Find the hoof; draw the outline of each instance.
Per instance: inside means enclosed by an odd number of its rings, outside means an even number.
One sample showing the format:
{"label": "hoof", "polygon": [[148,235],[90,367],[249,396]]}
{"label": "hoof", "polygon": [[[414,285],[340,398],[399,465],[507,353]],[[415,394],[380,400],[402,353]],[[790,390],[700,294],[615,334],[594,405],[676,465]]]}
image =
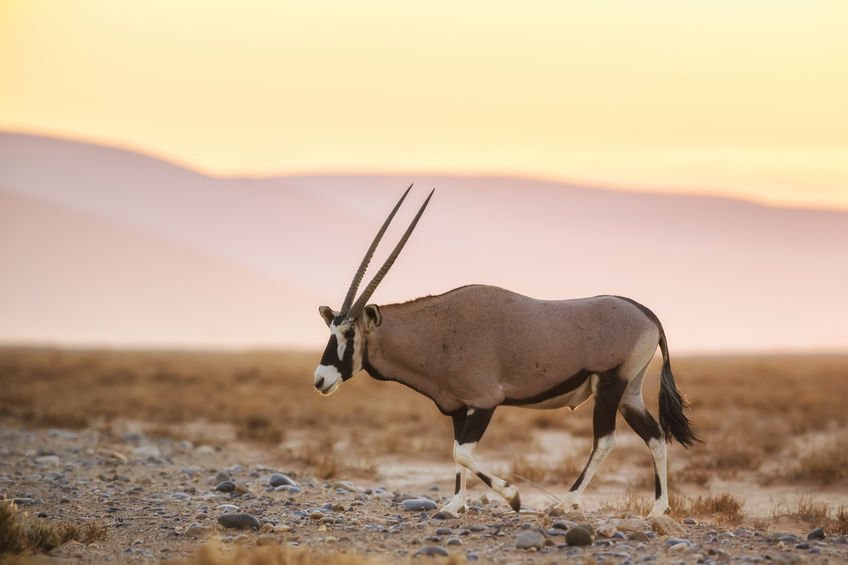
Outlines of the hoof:
{"label": "hoof", "polygon": [[654,506],[646,518],[652,519],[661,516],[670,514],[671,510],[669,506],[665,505],[663,506]]}
{"label": "hoof", "polygon": [[520,496],[517,492],[516,494],[512,499],[508,501],[510,506],[515,512],[519,512],[521,508],[521,505]]}

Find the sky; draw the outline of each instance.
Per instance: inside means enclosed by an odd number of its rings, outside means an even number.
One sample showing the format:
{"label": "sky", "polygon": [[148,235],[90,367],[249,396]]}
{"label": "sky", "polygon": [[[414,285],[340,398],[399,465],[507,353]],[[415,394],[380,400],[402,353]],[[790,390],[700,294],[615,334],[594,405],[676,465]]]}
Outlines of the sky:
{"label": "sky", "polygon": [[94,141],[145,152],[215,176],[257,176],[323,173],[437,173],[523,176],[630,189],[729,195],[777,205],[848,209],[848,3],[841,0],[617,0],[493,2],[489,0],[409,2],[394,0],[333,1],[101,0],[0,0],[0,129]]}

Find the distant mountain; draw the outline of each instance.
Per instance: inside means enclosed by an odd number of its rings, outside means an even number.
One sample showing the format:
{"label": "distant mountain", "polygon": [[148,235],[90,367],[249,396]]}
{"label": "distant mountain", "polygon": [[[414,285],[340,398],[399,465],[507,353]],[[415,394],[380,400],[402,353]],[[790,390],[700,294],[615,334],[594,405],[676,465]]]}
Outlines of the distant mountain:
{"label": "distant mountain", "polygon": [[127,151],[79,142],[0,132],[0,340],[208,346],[289,345],[322,348],[327,333],[316,311],[320,302],[338,307],[363,253],[389,209],[410,181],[417,186],[371,265],[375,271],[431,187],[437,187],[436,195],[404,252],[373,298],[377,304],[405,300],[474,282],[494,284],[541,298],[562,298],[609,293],[627,295],[651,307],[663,320],[673,350],[692,352],[764,350],[848,350],[848,251],[848,213],[767,207],[724,198],[636,193],[512,178],[410,176],[309,176],[260,179],[213,179],[163,161]]}

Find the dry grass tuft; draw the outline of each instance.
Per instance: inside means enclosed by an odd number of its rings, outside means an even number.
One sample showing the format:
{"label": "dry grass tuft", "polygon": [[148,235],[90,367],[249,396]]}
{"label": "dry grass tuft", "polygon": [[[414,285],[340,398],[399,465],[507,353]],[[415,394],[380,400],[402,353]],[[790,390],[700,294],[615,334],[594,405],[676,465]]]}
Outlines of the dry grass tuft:
{"label": "dry grass tuft", "polygon": [[513,480],[527,480],[541,484],[564,484],[574,480],[581,470],[579,462],[574,457],[565,457],[554,463],[547,463],[537,460],[533,460],[524,456],[519,456],[511,462],[509,474]]}
{"label": "dry grass tuft", "polygon": [[825,501],[819,500],[808,494],[800,494],[793,505],[779,505],[772,511],[772,520],[777,521],[784,519],[801,520],[813,526],[823,527],[828,534],[848,534],[848,507],[842,506],[834,509],[830,504]]}
{"label": "dry grass tuft", "polygon": [[13,502],[3,499],[0,503],[0,554],[9,553],[19,553],[25,550],[49,551],[67,541],[75,540],[87,543],[104,539],[108,528],[98,522],[88,522],[81,531],[75,524],[65,523],[54,525],[40,519],[34,519],[19,510]]}
{"label": "dry grass tuft", "polygon": [[603,512],[614,512],[626,514],[632,514],[640,516],[647,516],[653,505],[653,499],[644,494],[640,494],[628,488],[624,496],[613,501],[603,503],[599,509]]}
{"label": "dry grass tuft", "polygon": [[742,511],[744,504],[728,493],[724,493],[716,496],[700,496],[695,499],[679,496],[673,497],[672,507],[676,515],[681,517],[688,516],[710,517],[721,523],[734,525],[742,522],[744,518]]}

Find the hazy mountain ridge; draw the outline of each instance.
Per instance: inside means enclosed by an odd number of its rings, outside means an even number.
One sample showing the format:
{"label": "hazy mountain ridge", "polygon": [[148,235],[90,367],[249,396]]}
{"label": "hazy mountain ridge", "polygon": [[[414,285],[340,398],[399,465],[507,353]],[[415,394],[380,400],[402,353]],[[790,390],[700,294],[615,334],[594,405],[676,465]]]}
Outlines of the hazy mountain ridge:
{"label": "hazy mountain ridge", "polygon": [[[251,276],[280,283],[281,293],[298,314],[282,323],[278,339],[269,335],[267,320],[239,320],[246,341],[273,342],[321,346],[323,327],[315,312],[318,300],[337,307],[371,237],[402,190],[413,180],[417,185],[374,261],[376,269],[429,189],[435,185],[438,191],[416,233],[372,300],[383,303],[444,291],[473,281],[494,284],[546,299],[610,293],[630,295],[650,306],[663,318],[672,343],[686,350],[811,348],[848,348],[848,331],[836,321],[848,313],[848,299],[843,297],[848,278],[843,242],[848,241],[848,212],[765,207],[746,202],[710,197],[624,192],[521,179],[429,176],[302,176],[261,179],[215,179],[145,156],[90,144],[0,132],[0,191],[53,206],[53,224],[62,212],[155,237],[161,244],[150,247],[148,269],[156,269],[158,253],[171,244],[221,261],[233,270],[244,269],[241,285],[251,286]],[[26,254],[27,241],[15,239],[18,265],[8,264],[8,277],[24,276],[20,262],[38,260]],[[17,322],[4,314],[0,337],[13,338]],[[4,215],[15,214],[21,200],[3,199]],[[205,307],[213,310],[224,297],[221,293]],[[182,276],[192,277],[188,257]],[[108,239],[109,229],[101,225],[98,234]],[[43,331],[51,331],[47,312]]]}

